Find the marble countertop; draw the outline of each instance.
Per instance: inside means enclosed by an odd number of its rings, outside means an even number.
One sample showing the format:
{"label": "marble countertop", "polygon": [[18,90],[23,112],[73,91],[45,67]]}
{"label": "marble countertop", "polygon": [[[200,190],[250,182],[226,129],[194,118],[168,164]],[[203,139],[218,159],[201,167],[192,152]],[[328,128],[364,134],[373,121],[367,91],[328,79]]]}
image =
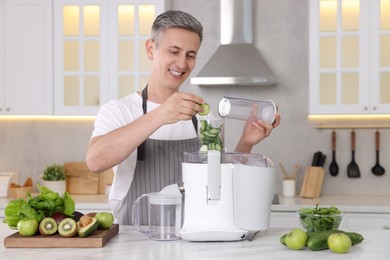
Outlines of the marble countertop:
{"label": "marble countertop", "polygon": [[207,259],[218,259],[225,260],[244,259],[246,260],[257,259],[352,259],[356,260],[363,259],[388,259],[390,252],[390,247],[387,245],[390,238],[390,230],[358,230],[366,239],[360,244],[353,246],[348,254],[337,254],[333,253],[329,250],[319,251],[311,251],[307,249],[297,251],[291,250],[280,244],[279,239],[281,235],[285,234],[289,230],[283,229],[271,229],[265,234],[257,237],[252,241],[224,242],[190,242],[181,240],[173,241],[155,241],[151,240],[145,235],[138,232],[131,226],[120,226],[119,234],[110,241],[102,248],[53,248],[49,249],[31,248],[27,249],[17,248],[4,248],[4,238],[16,231],[10,230],[4,223],[0,223],[0,259],[38,259],[42,260],[65,259],[67,258],[75,260],[80,259],[140,259],[144,260],[167,259],[178,259],[183,260],[194,259],[198,260]]}

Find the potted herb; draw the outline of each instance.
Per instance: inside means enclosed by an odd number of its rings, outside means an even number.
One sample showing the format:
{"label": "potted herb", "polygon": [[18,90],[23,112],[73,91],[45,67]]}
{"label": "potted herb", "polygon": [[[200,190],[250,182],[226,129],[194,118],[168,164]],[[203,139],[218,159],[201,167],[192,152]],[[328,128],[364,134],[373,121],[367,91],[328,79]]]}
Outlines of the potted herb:
{"label": "potted herb", "polygon": [[66,190],[66,176],[65,171],[63,166],[58,164],[54,164],[46,167],[42,175],[43,185],[51,190],[60,194],[63,194]]}

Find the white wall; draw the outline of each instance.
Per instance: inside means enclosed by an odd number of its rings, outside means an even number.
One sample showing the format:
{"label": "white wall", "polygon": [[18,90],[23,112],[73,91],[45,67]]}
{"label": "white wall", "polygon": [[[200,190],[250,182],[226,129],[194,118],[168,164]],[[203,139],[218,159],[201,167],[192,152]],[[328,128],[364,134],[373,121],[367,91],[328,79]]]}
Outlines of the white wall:
{"label": "white wall", "polygon": [[[300,190],[305,168],[310,165],[314,152],[320,150],[327,154],[325,182],[323,188],[323,194],[390,194],[388,186],[390,182],[390,152],[388,147],[390,136],[387,130],[381,130],[382,143],[381,150],[381,165],[389,171],[382,177],[376,177],[371,172],[371,168],[375,163],[374,129],[356,130],[357,142],[356,159],[363,176],[359,179],[349,179],[346,175],[347,164],[351,161],[350,142],[350,129],[338,130],[337,159],[340,169],[339,177],[331,177],[328,172],[331,155],[331,130],[316,130],[314,123],[307,120],[309,102],[308,67],[308,0],[254,0],[254,42],[278,78],[279,85],[270,87],[229,87],[223,86],[207,87],[191,86],[188,80],[181,90],[198,93],[211,105],[214,111],[219,100],[223,95],[260,99],[273,99],[279,106],[282,122],[269,138],[254,148],[254,152],[266,155],[276,163],[282,162],[287,171],[291,171],[296,162],[300,162],[302,167],[298,177],[297,191]],[[11,122],[0,121],[0,171],[19,170],[23,179],[31,175],[37,179],[47,164],[84,160],[87,145],[93,126],[93,122],[46,122],[31,120]],[[219,0],[172,0],[172,8],[190,12],[204,24],[204,40],[193,75],[198,72],[219,45]],[[232,149],[237,141],[242,127],[242,122],[230,120],[226,122],[228,148]],[[281,192],[281,174],[278,174],[277,190]]]}

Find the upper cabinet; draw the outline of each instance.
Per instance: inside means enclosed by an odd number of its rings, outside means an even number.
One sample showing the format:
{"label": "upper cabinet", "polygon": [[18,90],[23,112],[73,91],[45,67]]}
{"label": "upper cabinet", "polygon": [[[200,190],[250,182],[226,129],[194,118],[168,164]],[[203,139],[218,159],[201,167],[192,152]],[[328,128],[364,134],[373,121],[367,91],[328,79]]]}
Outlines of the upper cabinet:
{"label": "upper cabinet", "polygon": [[150,36],[150,30],[155,17],[167,9],[167,1],[155,0],[146,1],[134,0],[85,0],[81,1],[69,0],[55,0],[54,5],[54,56],[55,114],[72,114],[95,115],[101,105],[110,99],[123,97],[145,86],[150,72],[150,66],[145,51],[145,42]]}
{"label": "upper cabinet", "polygon": [[390,113],[390,0],[312,0],[310,4],[310,60],[309,64],[310,100],[310,114],[377,114]]}
{"label": "upper cabinet", "polygon": [[53,72],[52,49],[52,0],[0,0],[0,92],[0,114],[12,115],[23,114],[53,114],[53,101],[52,97],[53,89],[53,82],[52,78]]}

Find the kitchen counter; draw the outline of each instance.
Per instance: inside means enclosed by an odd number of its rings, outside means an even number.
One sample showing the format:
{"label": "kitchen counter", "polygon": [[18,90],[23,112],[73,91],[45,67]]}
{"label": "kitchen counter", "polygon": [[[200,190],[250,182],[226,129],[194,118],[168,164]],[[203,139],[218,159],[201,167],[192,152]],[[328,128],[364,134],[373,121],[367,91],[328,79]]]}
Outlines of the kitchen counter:
{"label": "kitchen counter", "polygon": [[179,259],[181,260],[192,259],[200,260],[205,259],[219,259],[223,260],[244,259],[328,259],[352,259],[356,260],[363,259],[388,259],[390,252],[390,247],[387,245],[390,238],[390,230],[358,230],[364,236],[365,240],[360,244],[353,246],[348,254],[337,254],[333,253],[329,250],[321,251],[311,251],[307,249],[298,251],[291,250],[281,245],[279,241],[280,236],[289,231],[285,229],[271,229],[264,235],[255,237],[254,241],[222,242],[190,242],[181,240],[173,241],[155,241],[151,240],[146,236],[134,230],[133,226],[120,226],[119,234],[110,241],[102,248],[57,248],[45,249],[36,248],[32,249],[10,248],[4,248],[4,237],[14,233],[4,223],[0,223],[0,259],[38,259],[42,260],[65,259],[124,259],[150,260],[163,259]]}
{"label": "kitchen counter", "polygon": [[[328,250],[314,252],[309,250],[297,251],[290,250],[279,244],[279,237],[286,233],[290,228],[271,227],[266,235],[256,237],[254,241],[224,242],[190,242],[181,240],[161,242],[149,240],[148,237],[134,230],[133,226],[120,226],[119,234],[102,248],[70,249],[57,248],[53,249],[28,249],[4,248],[4,237],[14,233],[6,224],[0,222],[0,259],[25,259],[37,258],[41,260],[70,258],[75,259],[85,259],[91,257],[95,259],[140,259],[144,260],[153,259],[221,259],[225,260],[234,259],[262,259],[261,257],[268,259],[315,259],[366,259],[370,256],[374,259],[387,259],[390,254],[390,248],[388,244],[390,237],[390,229],[365,229],[361,226],[352,230],[360,233],[366,238],[363,243],[352,247],[351,252],[345,255],[334,254]],[[277,204],[272,205],[272,212],[294,212],[298,209],[306,206],[310,207],[318,203],[323,206],[330,205],[335,205],[348,213],[390,213],[390,197],[384,196],[323,196],[317,199],[307,199],[298,197],[288,197],[278,196]],[[109,210],[107,197],[103,195],[86,196],[82,195],[72,195],[76,203],[76,208],[83,211],[102,210]],[[0,197],[0,215],[4,213],[4,208],[10,199]]]}

